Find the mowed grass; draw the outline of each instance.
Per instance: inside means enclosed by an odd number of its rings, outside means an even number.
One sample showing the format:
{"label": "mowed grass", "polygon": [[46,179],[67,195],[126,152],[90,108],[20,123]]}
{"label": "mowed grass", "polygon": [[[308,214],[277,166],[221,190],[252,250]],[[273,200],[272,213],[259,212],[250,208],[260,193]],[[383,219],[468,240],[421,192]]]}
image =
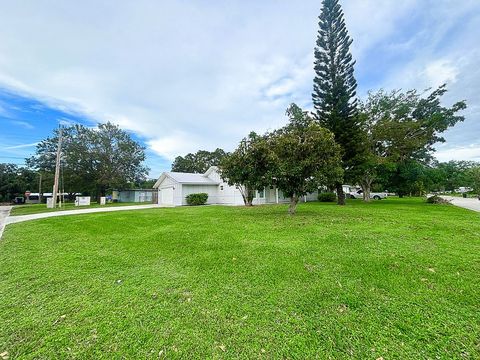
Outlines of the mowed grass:
{"label": "mowed grass", "polygon": [[428,205],[417,199],[391,199],[364,204],[360,201],[349,201],[346,207],[317,203],[300,204],[296,217],[286,215],[286,206],[230,207],[188,207],[105,213],[53,218],[7,226],[0,247],[0,353],[8,351],[10,358],[142,359],[147,358],[254,358],[457,359],[479,359],[480,353],[480,214],[450,206]]}
{"label": "mowed grass", "polygon": [[45,204],[35,204],[15,205],[12,209],[10,215],[12,216],[23,215],[27,215],[48,212],[62,211],[69,210],[78,210],[91,208],[108,207],[124,206],[135,205],[151,205],[151,203],[144,203],[124,202],[108,203],[105,205],[101,205],[93,201],[90,206],[77,206],[73,203],[66,203],[62,204],[62,207],[52,208],[47,208]]}

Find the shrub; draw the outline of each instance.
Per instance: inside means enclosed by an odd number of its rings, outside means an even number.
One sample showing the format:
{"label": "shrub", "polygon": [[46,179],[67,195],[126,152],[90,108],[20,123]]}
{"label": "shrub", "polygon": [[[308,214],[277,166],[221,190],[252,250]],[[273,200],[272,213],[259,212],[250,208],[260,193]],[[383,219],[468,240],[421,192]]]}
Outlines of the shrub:
{"label": "shrub", "polygon": [[434,204],[449,204],[450,202],[437,195],[435,195],[428,197],[426,200],[427,203]]}
{"label": "shrub", "polygon": [[325,193],[319,193],[318,196],[318,200],[321,202],[335,202],[336,200],[336,195],[335,193],[327,192]]}
{"label": "shrub", "polygon": [[186,201],[188,205],[205,205],[208,199],[208,194],[206,193],[194,193],[186,196]]}

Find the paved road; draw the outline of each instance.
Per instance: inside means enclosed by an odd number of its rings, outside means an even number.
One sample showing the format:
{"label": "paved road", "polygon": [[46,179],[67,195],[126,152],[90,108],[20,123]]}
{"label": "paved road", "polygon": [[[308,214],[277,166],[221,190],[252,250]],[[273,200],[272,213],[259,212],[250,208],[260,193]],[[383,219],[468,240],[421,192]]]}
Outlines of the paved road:
{"label": "paved road", "polygon": [[10,206],[0,206],[0,239],[2,235],[6,224],[6,219],[8,218],[10,211],[12,207]]}
{"label": "paved road", "polygon": [[9,216],[6,220],[5,224],[8,225],[9,224],[39,219],[59,216],[76,215],[90,213],[120,211],[137,210],[162,207],[156,204],[150,205],[143,205],[121,206],[115,207],[95,208],[74,210],[70,210],[50,212],[35,214],[15,216]]}
{"label": "paved road", "polygon": [[480,200],[477,199],[479,198],[465,198],[459,197],[445,196],[441,196],[445,199],[451,201],[452,204],[460,207],[475,211],[480,212]]}

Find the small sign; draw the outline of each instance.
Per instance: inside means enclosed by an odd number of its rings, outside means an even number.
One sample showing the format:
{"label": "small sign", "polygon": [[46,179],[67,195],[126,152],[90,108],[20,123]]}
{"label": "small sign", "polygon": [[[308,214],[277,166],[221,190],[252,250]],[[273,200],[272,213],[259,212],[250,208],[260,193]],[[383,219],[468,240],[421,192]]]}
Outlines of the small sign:
{"label": "small sign", "polygon": [[47,208],[54,208],[53,198],[51,197],[50,197],[45,200],[47,200],[46,205],[47,203]]}
{"label": "small sign", "polygon": [[91,197],[89,196],[84,196],[86,197],[81,196],[77,196],[75,200],[75,206],[88,206],[90,205],[90,201]]}
{"label": "small sign", "polygon": [[100,197],[100,205],[106,205],[106,197]]}

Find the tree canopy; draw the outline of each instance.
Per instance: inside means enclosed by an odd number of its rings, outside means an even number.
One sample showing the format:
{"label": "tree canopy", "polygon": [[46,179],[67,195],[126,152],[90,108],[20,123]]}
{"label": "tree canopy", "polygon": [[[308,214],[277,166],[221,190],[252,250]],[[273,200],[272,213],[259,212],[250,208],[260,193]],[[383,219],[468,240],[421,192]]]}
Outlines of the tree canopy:
{"label": "tree canopy", "polygon": [[430,164],[433,160],[434,144],[445,141],[441,134],[446,130],[465,118],[457,113],[465,109],[466,105],[464,101],[457,102],[450,107],[446,107],[441,104],[441,98],[446,92],[446,86],[443,85],[425,96],[414,89],[404,92],[397,90],[388,93],[383,90],[376,92],[370,92],[367,99],[360,104],[360,116],[363,125],[364,143],[367,144],[368,152],[367,160],[361,166],[363,173],[359,180],[365,193],[369,192],[370,187],[381,171],[385,180],[387,174],[391,179],[389,189],[395,188],[400,195],[411,192],[412,183],[410,181],[413,169],[422,169],[421,164]]}
{"label": "tree canopy", "polygon": [[241,193],[245,204],[251,207],[255,190],[263,188],[271,184],[271,179],[270,172],[272,167],[273,155],[269,146],[268,140],[268,136],[261,136],[252,131],[248,136],[242,139],[236,150],[224,157],[220,165],[220,169],[222,177],[231,186],[235,185]]}
{"label": "tree canopy", "polygon": [[469,179],[469,184],[473,189],[473,190],[480,198],[480,164],[478,165],[473,167],[469,169],[467,175]]}
{"label": "tree canopy", "polygon": [[172,171],[177,172],[204,173],[212,166],[218,166],[226,155],[225,151],[219,148],[218,147],[215,151],[211,152],[204,150],[200,150],[195,153],[189,153],[183,157],[181,156],[176,157],[172,165]]}
{"label": "tree canopy", "polygon": [[[76,125],[62,129],[62,150],[61,165],[62,175],[65,191],[69,193],[83,192],[89,194],[104,195],[107,190],[117,188],[130,187],[130,184],[144,181],[148,170],[143,164],[145,157],[145,148],[137,142],[125,131],[110,123],[104,123],[93,129],[80,125]],[[37,171],[51,174],[55,167],[55,153],[58,142],[59,130],[55,130],[53,136],[41,141],[37,146],[35,155],[27,160],[27,165]]]}
{"label": "tree canopy", "polygon": [[25,191],[35,191],[38,187],[38,176],[35,172],[24,167],[20,167],[14,164],[4,163],[0,163],[0,202],[10,202],[17,196],[24,196]]}
{"label": "tree canopy", "polygon": [[304,112],[300,112],[298,107],[293,104],[286,113],[290,115],[290,123],[280,129],[275,131],[268,137],[274,157],[271,173],[272,180],[285,196],[290,197],[289,213],[294,214],[300,197],[309,193],[316,191],[322,186],[338,182],[342,177],[343,171],[340,165],[341,151],[340,146],[335,143],[334,136],[329,130],[323,128]]}
{"label": "tree canopy", "polygon": [[[340,145],[342,150],[342,165],[345,171],[346,181],[355,176],[357,166],[363,161],[362,154],[364,150],[360,132],[361,125],[357,116],[356,81],[354,75],[354,67],[355,63],[350,52],[351,39],[348,34],[342,9],[337,0],[323,0],[321,13],[319,17],[319,29],[314,53],[315,57],[314,68],[315,74],[312,98],[316,113],[316,117],[320,124],[334,134],[336,143]],[[341,206],[345,203],[341,178],[336,185],[338,196],[338,202]]]}
{"label": "tree canopy", "polygon": [[289,213],[294,214],[300,197],[317,190],[322,186],[337,182],[342,176],[342,169],[339,165],[340,155],[340,147],[335,143],[333,134],[328,130],[323,128],[306,112],[293,103],[287,110],[290,122],[284,127],[275,131],[261,135],[252,132],[242,140],[236,150],[225,158],[221,165],[222,177],[231,185],[235,185],[240,189],[246,205],[252,205],[254,190],[276,185],[283,194],[291,199]]}

